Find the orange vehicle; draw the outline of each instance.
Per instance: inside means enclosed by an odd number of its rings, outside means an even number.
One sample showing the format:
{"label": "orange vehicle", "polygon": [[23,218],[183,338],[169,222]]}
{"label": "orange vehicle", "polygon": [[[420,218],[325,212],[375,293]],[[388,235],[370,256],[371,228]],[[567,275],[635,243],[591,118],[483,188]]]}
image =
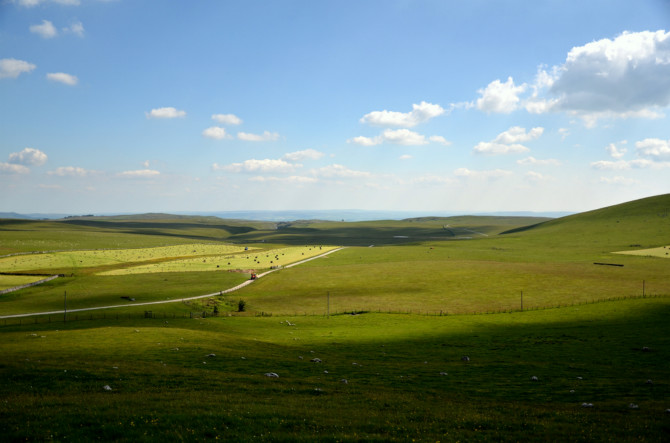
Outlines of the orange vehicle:
{"label": "orange vehicle", "polygon": [[255,280],[257,278],[257,274],[255,273],[251,273],[250,280]]}

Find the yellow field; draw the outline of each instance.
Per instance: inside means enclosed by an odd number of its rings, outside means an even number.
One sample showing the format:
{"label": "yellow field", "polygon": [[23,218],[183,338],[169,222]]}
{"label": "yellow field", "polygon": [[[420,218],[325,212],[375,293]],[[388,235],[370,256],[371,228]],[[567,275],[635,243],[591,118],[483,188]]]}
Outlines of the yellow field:
{"label": "yellow field", "polygon": [[613,252],[616,254],[634,255],[641,256],[657,257],[666,258],[670,258],[670,246],[664,246],[662,247],[631,251],[625,251]]}
{"label": "yellow field", "polygon": [[214,256],[181,259],[136,266],[99,273],[98,275],[118,275],[139,274],[163,272],[223,271],[230,270],[252,270],[267,269],[279,266],[283,266],[324,253],[336,247],[304,246],[263,250],[250,250],[242,253],[213,255]]}
{"label": "yellow field", "polygon": [[61,270],[137,262],[150,261],[174,257],[179,258],[193,256],[220,255],[244,252],[244,246],[219,244],[188,244],[182,245],[149,248],[71,251],[17,255],[0,259],[0,272],[9,272],[57,269]]}

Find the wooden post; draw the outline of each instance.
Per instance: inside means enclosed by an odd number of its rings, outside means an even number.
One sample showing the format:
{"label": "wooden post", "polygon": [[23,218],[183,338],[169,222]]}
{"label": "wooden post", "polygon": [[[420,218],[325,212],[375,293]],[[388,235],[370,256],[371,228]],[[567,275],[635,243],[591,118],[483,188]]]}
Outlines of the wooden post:
{"label": "wooden post", "polygon": [[521,291],[521,312],[523,312],[523,291]]}

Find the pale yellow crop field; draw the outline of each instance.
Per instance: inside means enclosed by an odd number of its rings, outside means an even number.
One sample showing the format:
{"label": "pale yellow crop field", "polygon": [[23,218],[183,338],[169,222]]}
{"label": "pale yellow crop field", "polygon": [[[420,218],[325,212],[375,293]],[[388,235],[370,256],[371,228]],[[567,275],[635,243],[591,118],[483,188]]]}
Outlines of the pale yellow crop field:
{"label": "pale yellow crop field", "polygon": [[665,246],[661,247],[640,250],[630,251],[625,251],[613,252],[616,254],[634,255],[639,256],[657,257],[666,258],[670,258],[670,246]]}
{"label": "pale yellow crop field", "polygon": [[[0,258],[0,272],[11,272],[55,269],[62,270],[149,261],[170,258],[176,258],[211,255],[229,255],[244,252],[245,247],[238,245],[214,244],[188,244],[150,248],[130,249],[95,250],[71,251],[18,255]],[[250,252],[256,248],[249,248]]]}
{"label": "pale yellow crop field", "polygon": [[222,271],[233,270],[254,270],[269,269],[275,267],[281,267],[330,251],[336,247],[306,246],[298,246],[264,250],[250,250],[235,254],[229,253],[205,257],[185,258],[157,263],[135,266],[103,272],[96,275],[121,275],[166,272]]}

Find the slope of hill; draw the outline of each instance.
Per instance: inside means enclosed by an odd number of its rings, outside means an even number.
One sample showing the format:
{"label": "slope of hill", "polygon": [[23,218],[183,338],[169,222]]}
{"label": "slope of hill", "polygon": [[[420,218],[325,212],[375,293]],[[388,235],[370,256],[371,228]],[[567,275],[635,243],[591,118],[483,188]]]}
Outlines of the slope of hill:
{"label": "slope of hill", "polygon": [[544,241],[549,246],[574,247],[578,248],[587,247],[605,248],[609,251],[661,246],[670,244],[670,194],[663,194],[573,215],[503,232],[504,235],[518,235],[530,240]]}

